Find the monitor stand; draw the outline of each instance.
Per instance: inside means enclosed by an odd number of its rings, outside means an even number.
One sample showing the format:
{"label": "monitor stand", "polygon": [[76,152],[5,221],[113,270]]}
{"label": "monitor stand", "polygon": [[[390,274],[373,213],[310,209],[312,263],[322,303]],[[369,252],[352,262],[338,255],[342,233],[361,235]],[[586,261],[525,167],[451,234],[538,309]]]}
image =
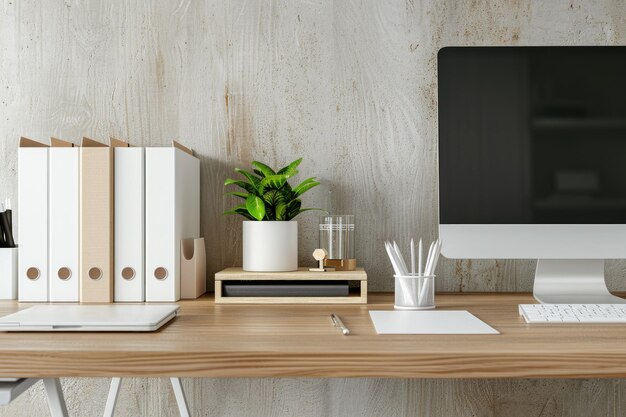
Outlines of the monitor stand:
{"label": "monitor stand", "polygon": [[625,304],[626,300],[611,294],[606,287],[604,272],[604,259],[538,259],[534,284],[534,296],[539,302],[549,304]]}

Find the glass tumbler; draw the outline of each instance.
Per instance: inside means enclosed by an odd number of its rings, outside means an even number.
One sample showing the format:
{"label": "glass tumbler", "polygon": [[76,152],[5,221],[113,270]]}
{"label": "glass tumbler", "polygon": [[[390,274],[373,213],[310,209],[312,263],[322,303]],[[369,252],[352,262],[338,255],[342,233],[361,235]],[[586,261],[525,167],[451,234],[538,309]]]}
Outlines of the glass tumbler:
{"label": "glass tumbler", "polygon": [[394,275],[395,281],[395,299],[394,308],[405,310],[423,310],[435,308],[435,275],[426,275],[411,274],[407,275]]}
{"label": "glass tumbler", "polygon": [[355,228],[354,219],[354,215],[326,215],[320,216],[319,229],[319,248],[326,249],[328,256],[325,265],[337,267],[338,270],[351,270],[356,267],[356,263],[354,251],[354,234]]}

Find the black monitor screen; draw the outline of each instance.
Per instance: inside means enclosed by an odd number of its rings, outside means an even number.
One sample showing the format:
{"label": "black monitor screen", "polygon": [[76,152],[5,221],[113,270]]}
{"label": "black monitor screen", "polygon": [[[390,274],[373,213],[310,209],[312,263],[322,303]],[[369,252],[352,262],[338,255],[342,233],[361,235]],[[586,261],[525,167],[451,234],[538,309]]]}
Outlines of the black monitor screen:
{"label": "black monitor screen", "polygon": [[626,224],[626,47],[453,47],[440,50],[438,57],[440,224]]}

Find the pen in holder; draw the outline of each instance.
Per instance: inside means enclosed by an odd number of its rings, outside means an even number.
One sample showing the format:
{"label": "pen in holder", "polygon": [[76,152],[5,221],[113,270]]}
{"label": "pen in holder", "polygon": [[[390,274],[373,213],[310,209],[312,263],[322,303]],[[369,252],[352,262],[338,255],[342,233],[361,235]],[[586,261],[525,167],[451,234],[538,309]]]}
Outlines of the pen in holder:
{"label": "pen in holder", "polygon": [[410,269],[405,262],[399,247],[396,242],[385,241],[385,248],[395,273],[394,277],[395,281],[395,297],[394,308],[399,309],[414,310],[431,309],[435,308],[435,270],[442,247],[442,243],[438,240],[431,243],[424,264],[423,247],[422,240],[420,239],[416,248],[412,238],[409,247],[410,251]]}
{"label": "pen in holder", "polygon": [[427,275],[410,274],[406,275],[394,275],[395,281],[395,297],[394,308],[406,310],[422,310],[435,308],[435,275]]}

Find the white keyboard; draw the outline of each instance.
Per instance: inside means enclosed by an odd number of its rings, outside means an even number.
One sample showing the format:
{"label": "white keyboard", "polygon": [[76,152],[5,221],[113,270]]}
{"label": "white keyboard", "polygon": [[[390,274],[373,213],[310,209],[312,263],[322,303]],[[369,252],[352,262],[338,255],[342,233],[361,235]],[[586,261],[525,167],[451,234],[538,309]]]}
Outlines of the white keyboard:
{"label": "white keyboard", "polygon": [[527,323],[546,323],[550,324],[563,323],[626,323],[626,304],[519,304],[519,314],[524,317]]}

